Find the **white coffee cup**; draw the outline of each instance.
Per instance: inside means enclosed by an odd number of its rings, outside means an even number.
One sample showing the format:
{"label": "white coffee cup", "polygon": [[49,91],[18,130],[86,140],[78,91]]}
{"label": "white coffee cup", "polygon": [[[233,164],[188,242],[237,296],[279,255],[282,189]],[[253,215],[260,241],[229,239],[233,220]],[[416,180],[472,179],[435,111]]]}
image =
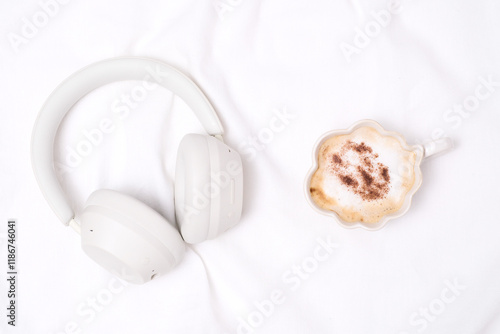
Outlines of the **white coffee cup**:
{"label": "white coffee cup", "polygon": [[[450,138],[443,138],[420,145],[408,145],[402,134],[387,131],[379,124],[372,120],[363,120],[356,123],[347,129],[330,131],[321,136],[316,143],[313,152],[313,165],[307,175],[304,186],[305,195],[308,202],[314,210],[322,214],[334,217],[342,226],[349,228],[361,227],[370,230],[377,230],[383,227],[390,220],[401,216],[407,212],[411,204],[412,197],[422,184],[422,176],[420,165],[423,160],[451,149],[453,144]],[[398,205],[386,211],[388,204],[384,203],[385,199],[365,199],[361,198],[363,194],[357,190],[361,188],[356,180],[356,188],[349,189],[339,182],[332,185],[329,189],[334,189],[335,195],[324,195],[328,192],[323,188],[321,198],[328,197],[330,205],[319,204],[317,197],[313,198],[312,191],[316,192],[319,190],[311,188],[311,179],[317,185],[315,173],[330,173],[327,179],[321,176],[323,184],[336,178],[331,175],[331,170],[324,166],[320,166],[320,159],[324,164],[325,159],[319,157],[321,147],[335,141],[339,143],[346,138],[358,138],[355,134],[376,133],[379,142],[397,142],[399,151],[408,153],[412,158],[399,163],[396,171],[396,165],[392,166],[390,183],[391,191],[398,194]],[[362,212],[367,206],[371,210],[379,210],[371,208],[379,207],[388,214],[380,212],[376,221],[362,220],[367,216],[362,213],[357,214],[353,208],[357,205]],[[401,181],[399,186],[397,180],[407,176],[413,182],[403,189]],[[346,171],[346,166],[354,171],[353,165],[348,161],[341,161]],[[376,152],[369,148],[372,159],[379,156]],[[353,154],[343,156],[344,160]],[[361,217],[359,221],[351,217]],[[394,201],[386,201],[392,205]],[[367,140],[367,146],[371,143]],[[338,142],[335,138],[339,138]]]}

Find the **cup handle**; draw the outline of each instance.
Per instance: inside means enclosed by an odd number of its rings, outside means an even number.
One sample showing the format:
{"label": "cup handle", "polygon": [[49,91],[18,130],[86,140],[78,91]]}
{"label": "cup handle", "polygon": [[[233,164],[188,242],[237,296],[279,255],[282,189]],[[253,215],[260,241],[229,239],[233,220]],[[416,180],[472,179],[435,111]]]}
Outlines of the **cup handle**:
{"label": "cup handle", "polygon": [[435,156],[441,154],[450,150],[453,149],[454,145],[452,140],[451,139],[451,138],[447,137],[443,138],[428,142],[423,144],[424,153],[423,157],[426,159],[432,156]]}

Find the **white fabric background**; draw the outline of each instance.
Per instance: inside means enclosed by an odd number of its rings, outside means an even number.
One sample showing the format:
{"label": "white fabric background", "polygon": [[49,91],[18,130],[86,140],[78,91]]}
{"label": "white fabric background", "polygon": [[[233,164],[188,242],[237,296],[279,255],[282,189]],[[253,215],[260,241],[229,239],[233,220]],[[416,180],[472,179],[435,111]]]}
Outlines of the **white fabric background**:
{"label": "white fabric background", "polygon": [[[6,267],[6,219],[18,219],[18,316],[16,329],[6,325],[6,279],[0,279],[0,331],[7,333],[364,333],[475,333],[494,334],[500,332],[500,255],[498,206],[500,127],[500,2],[492,0],[470,1],[401,0],[399,10],[378,32],[372,14],[395,4],[381,0],[297,1],[250,1],[242,0],[198,1],[61,1],[56,9],[50,0],[1,1],[0,8],[0,106],[1,178],[0,197],[1,268]],[[176,66],[196,80],[216,107],[226,130],[226,141],[243,155],[245,175],[244,213],[239,225],[218,238],[189,248],[182,263],[172,272],[143,286],[124,286],[82,253],[77,233],[59,223],[39,191],[30,166],[30,137],[35,118],[45,99],[62,80],[85,65],[111,56],[151,56]],[[130,94],[137,81],[105,86],[82,99],[67,116],[58,133],[56,161],[64,163],[69,150],[85,140],[84,132],[97,128],[103,118],[110,118],[115,126],[77,167],[59,177],[78,210],[92,190],[105,187],[120,190],[144,201],[172,220],[173,216],[173,174],[177,144],[185,133],[204,131],[184,103],[163,89],[153,91],[121,120],[111,107],[122,94]],[[347,127],[362,118],[376,119],[388,130],[402,132],[410,143],[420,143],[440,134],[452,137],[457,145],[452,152],[423,163],[424,184],[417,193],[409,213],[376,232],[344,229],[330,218],[316,214],[305,201],[302,182],[310,166],[314,141],[326,131]],[[372,29],[370,42],[347,60],[340,47],[365,42],[358,29]],[[290,115],[282,129],[265,138],[278,109]],[[331,253],[321,252],[321,263],[311,259],[321,246],[319,240],[336,242],[337,246]],[[454,106],[480,101],[473,111],[454,112]],[[22,37],[23,31],[30,36],[14,48],[12,41],[14,34]],[[304,266],[312,273],[293,274],[293,266]],[[22,27],[38,19],[38,32]],[[482,80],[497,82],[488,91]],[[53,14],[44,23],[43,8]],[[489,96],[474,100],[477,91]]]}

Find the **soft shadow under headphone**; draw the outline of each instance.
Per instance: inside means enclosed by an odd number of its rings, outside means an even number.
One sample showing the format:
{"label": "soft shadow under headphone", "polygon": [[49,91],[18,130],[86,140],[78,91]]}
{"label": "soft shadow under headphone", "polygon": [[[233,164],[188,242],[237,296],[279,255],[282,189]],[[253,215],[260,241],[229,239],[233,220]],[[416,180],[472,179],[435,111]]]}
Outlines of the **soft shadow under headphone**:
{"label": "soft shadow under headphone", "polygon": [[[240,155],[222,141],[223,128],[213,107],[198,86],[180,71],[160,61],[143,58],[128,57],[105,60],[86,67],[69,77],[54,90],[40,111],[33,130],[31,149],[31,156],[34,173],[45,198],[61,221],[67,226],[71,226],[81,234],[82,248],[87,255],[110,272],[131,283],[144,283],[170,270],[182,259],[185,249],[184,241],[188,243],[198,243],[217,236],[233,226],[240,220],[243,196],[243,175]],[[113,190],[101,189],[92,193],[86,202],[82,212],[75,213],[60,185],[54,168],[53,149],[55,137],[59,126],[65,115],[78,100],[95,89],[106,84],[124,80],[143,80],[161,85],[181,97],[194,112],[209,135],[189,134],[182,139],[178,149],[175,174],[175,214],[180,233],[161,215],[137,199]]]}

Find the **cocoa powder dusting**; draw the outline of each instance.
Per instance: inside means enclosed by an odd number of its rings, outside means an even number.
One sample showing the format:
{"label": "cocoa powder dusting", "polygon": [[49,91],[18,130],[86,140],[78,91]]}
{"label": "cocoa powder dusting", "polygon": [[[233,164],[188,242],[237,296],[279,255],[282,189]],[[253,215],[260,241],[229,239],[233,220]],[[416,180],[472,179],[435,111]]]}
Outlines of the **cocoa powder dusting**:
{"label": "cocoa powder dusting", "polygon": [[371,186],[374,180],[374,178],[365,170],[359,166],[357,167],[358,171],[360,172],[365,184],[369,186]]}
{"label": "cocoa powder dusting", "polygon": [[349,176],[345,175],[341,175],[340,177],[342,181],[345,185],[356,187],[358,186],[358,182],[354,179]]}
{"label": "cocoa powder dusting", "polygon": [[[366,201],[378,200],[384,198],[389,191],[390,185],[390,177],[388,167],[376,161],[378,154],[374,153],[372,148],[363,142],[357,143],[348,140],[341,148],[339,152],[333,154],[331,160],[332,162],[331,171],[338,177],[342,184]],[[351,159],[347,160],[347,154]],[[354,154],[348,152],[355,152],[355,156]]]}
{"label": "cocoa powder dusting", "polygon": [[365,166],[371,170],[373,167],[373,165],[370,158],[366,157],[365,157],[363,161],[365,165]]}
{"label": "cocoa powder dusting", "polygon": [[382,168],[381,175],[386,182],[389,182],[390,181],[390,177],[388,171],[388,167],[385,166]]}
{"label": "cocoa powder dusting", "polygon": [[364,153],[369,152],[367,153],[372,153],[372,148],[367,146],[364,142],[363,142],[359,144],[355,144],[357,143],[350,142],[350,146],[359,153]]}

